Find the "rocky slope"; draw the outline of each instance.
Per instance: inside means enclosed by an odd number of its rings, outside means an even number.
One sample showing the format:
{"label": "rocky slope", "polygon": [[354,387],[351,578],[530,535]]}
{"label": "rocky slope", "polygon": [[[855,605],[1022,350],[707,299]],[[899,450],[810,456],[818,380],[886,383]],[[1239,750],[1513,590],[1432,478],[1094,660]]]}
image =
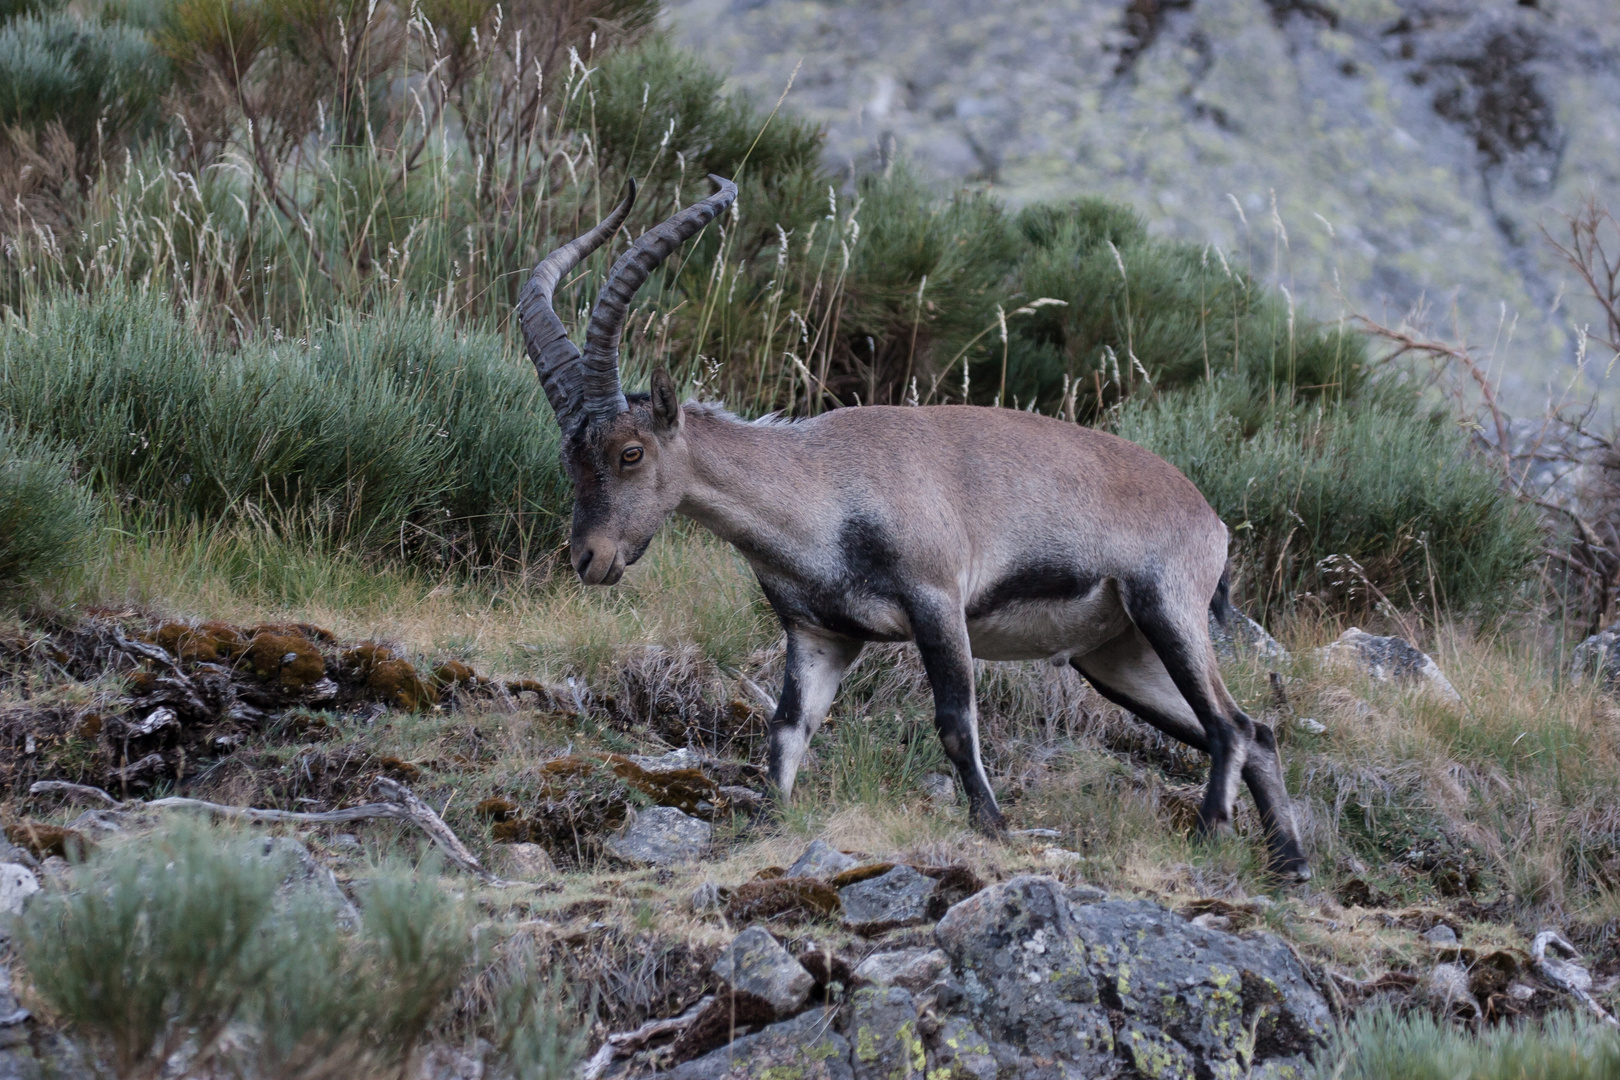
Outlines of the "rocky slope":
{"label": "rocky slope", "polygon": [[1131,202],[1164,233],[1221,246],[1291,291],[1318,316],[1338,315],[1337,280],[1352,307],[1392,320],[1423,300],[1435,331],[1463,337],[1500,357],[1508,400],[1519,410],[1539,409],[1549,383],[1561,388],[1574,377],[1575,325],[1597,322],[1574,280],[1539,235],[1589,194],[1620,205],[1620,23],[1611,0],[1053,0],[1036,4],[984,4],[961,0],[670,0],[667,17],[678,39],[731,73],[736,84],[774,101],[802,58],[789,106],[828,126],[830,162],[839,167],[873,167],[900,153],[934,174],[988,185],[1014,202],[1097,193]]}

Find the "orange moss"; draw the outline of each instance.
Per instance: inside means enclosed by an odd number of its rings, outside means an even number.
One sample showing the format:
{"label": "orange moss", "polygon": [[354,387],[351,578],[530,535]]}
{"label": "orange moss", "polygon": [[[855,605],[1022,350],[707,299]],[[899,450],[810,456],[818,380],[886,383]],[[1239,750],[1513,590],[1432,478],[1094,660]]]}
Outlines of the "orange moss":
{"label": "orange moss", "polygon": [[437,701],[437,694],[421,679],[413,666],[405,660],[385,660],[374,665],[367,679],[367,685],[379,699],[406,711],[424,711]]}
{"label": "orange moss", "polygon": [[93,740],[98,737],[103,728],[105,717],[99,713],[92,712],[84,715],[76,726],[76,734],[81,738]]}
{"label": "orange moss", "polygon": [[228,623],[213,621],[195,627],[179,622],[165,622],[147,636],[146,640],[157,644],[182,661],[197,663],[215,663],[233,658],[239,654],[247,643],[242,631]]}
{"label": "orange moss", "polygon": [[282,635],[297,635],[315,643],[332,644],[336,642],[336,636],[331,632],[312,624],[299,622],[299,623],[262,624],[251,629],[252,634],[266,633]]}
{"label": "orange moss", "polygon": [[421,769],[414,763],[393,756],[385,756],[378,759],[383,771],[405,780],[413,780],[421,776]]}
{"label": "orange moss", "polygon": [[448,660],[436,667],[433,672],[433,683],[441,690],[457,687],[471,688],[482,681],[471,666],[456,660]]}
{"label": "orange moss", "polygon": [[475,812],[479,817],[496,822],[504,822],[515,816],[520,808],[512,800],[501,797],[490,797],[478,802],[475,807]]}
{"label": "orange moss", "polygon": [[278,681],[283,688],[293,690],[312,685],[325,676],[325,660],[309,639],[301,635],[270,632],[268,627],[256,628],[244,654],[247,668],[262,679]]}

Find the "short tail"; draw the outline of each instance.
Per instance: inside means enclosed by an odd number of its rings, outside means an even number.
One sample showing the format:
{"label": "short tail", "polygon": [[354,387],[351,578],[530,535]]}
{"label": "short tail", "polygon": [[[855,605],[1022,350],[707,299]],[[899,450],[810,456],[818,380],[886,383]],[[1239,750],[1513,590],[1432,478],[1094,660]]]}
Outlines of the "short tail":
{"label": "short tail", "polygon": [[1229,568],[1223,571],[1209,605],[1210,611],[1218,624],[1224,627],[1228,625],[1231,616],[1234,610],[1230,600],[1230,572]]}

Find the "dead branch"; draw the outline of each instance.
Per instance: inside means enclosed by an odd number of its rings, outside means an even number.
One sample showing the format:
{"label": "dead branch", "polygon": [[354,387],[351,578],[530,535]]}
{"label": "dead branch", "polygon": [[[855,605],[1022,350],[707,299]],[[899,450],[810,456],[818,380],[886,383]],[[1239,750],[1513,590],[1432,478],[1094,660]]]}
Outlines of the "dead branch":
{"label": "dead branch", "polygon": [[655,1039],[684,1032],[714,999],[712,995],[702,998],[678,1017],[652,1020],[629,1032],[610,1034],[596,1053],[584,1067],[581,1075],[584,1080],[596,1080],[604,1075],[615,1059],[628,1056],[644,1048]]}
{"label": "dead branch", "polygon": [[29,788],[30,795],[59,794],[77,799],[95,801],[114,810],[128,812],[147,808],[197,810],[223,817],[266,823],[335,824],[374,819],[392,819],[414,825],[436,843],[451,863],[492,887],[508,887],[519,884],[501,879],[485,869],[433,809],[402,784],[381,776],[374,781],[374,787],[385,800],[327,812],[303,812],[235,806],[182,797],[171,797],[145,802],[139,800],[121,801],[99,788],[60,781],[38,781]]}
{"label": "dead branch", "polygon": [[1548,244],[1575,270],[1602,311],[1607,323],[1607,339],[1587,331],[1587,336],[1620,355],[1620,250],[1612,255],[1606,250],[1603,237],[1606,225],[1620,241],[1620,223],[1609,210],[1599,206],[1594,196],[1589,196],[1585,204],[1573,214],[1563,214],[1569,233],[1568,246],[1558,241],[1543,226],[1541,231]]}
{"label": "dead branch", "polygon": [[[1533,967],[1542,978],[1573,996],[1592,1013],[1611,1027],[1620,1027],[1620,1023],[1589,992],[1592,982],[1590,973],[1572,961],[1579,956],[1579,952],[1555,930],[1544,930],[1535,936],[1531,950]],[[1570,959],[1549,958],[1546,954],[1549,946]]]}
{"label": "dead branch", "polygon": [[1362,314],[1356,313],[1351,315],[1352,320],[1360,324],[1371,334],[1399,346],[1386,360],[1391,360],[1410,352],[1418,352],[1433,356],[1450,358],[1461,364],[1479,387],[1496,429],[1499,450],[1503,456],[1504,466],[1510,472],[1511,456],[1507,424],[1497,401],[1495,391],[1484,371],[1480,369],[1466,348],[1431,339],[1422,339],[1401,330],[1389,328]]}

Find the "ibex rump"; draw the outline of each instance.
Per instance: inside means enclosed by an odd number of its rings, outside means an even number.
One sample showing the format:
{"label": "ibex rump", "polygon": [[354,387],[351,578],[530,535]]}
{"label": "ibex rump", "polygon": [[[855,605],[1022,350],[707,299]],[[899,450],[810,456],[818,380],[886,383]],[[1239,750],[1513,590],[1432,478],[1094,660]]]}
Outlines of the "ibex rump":
{"label": "ibex rump", "polygon": [[543,260],[519,301],[526,341],[563,431],[563,454],[576,491],[570,558],[584,583],[612,584],[639,558],[668,516],[681,513],[735,546],[751,565],[787,634],[787,672],[770,729],[770,778],[785,801],[812,736],[829,711],[841,678],[868,641],[916,641],[933,692],[937,731],[963,785],[975,825],[996,832],[1005,824],[979,758],[973,658],[1071,663],[1102,695],[1212,759],[1198,826],[1205,834],[1230,821],[1240,776],[1255,797],[1277,872],[1308,878],[1272,730],[1244,714],[1220,678],[1205,613],[1226,614],[1227,530],[1191,482],[1164,460],[1121,438],[1032,413],[967,406],[851,408],[802,420],[745,422],[710,404],[681,403],[667,371],[654,372],[650,394],[625,398],[617,374],[618,337],[631,295],[661,260],[733,202],[733,184],[712,176],[722,190],[646,233],[614,264],[593,311],[584,356],[569,341],[550,301],[556,282],[616,230],[630,209],[635,191],[599,226]]}

